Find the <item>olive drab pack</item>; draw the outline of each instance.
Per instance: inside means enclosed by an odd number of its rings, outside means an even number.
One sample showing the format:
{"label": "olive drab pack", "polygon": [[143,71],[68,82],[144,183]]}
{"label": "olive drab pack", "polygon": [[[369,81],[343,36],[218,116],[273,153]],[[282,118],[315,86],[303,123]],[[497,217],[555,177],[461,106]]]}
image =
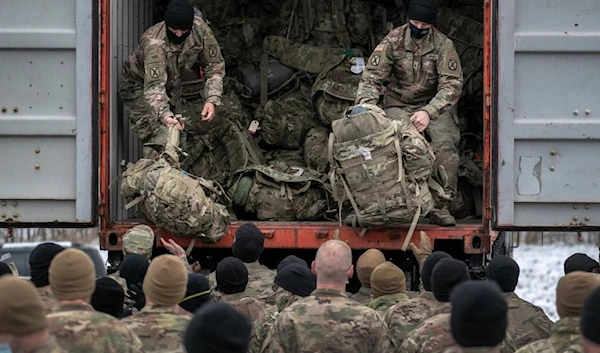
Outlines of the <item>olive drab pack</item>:
{"label": "olive drab pack", "polygon": [[258,220],[279,221],[287,221],[322,220],[329,206],[329,193],[326,183],[326,175],[304,168],[293,166],[284,161],[273,161],[268,165],[254,166],[240,171],[237,176],[237,181],[233,195],[233,206],[248,214],[254,215]]}
{"label": "olive drab pack", "polygon": [[327,154],[329,131],[326,127],[316,127],[309,131],[309,132],[304,143],[304,161],[308,167],[322,173],[328,172],[329,168],[329,162]]}
{"label": "olive drab pack", "polygon": [[129,203],[125,206],[127,210],[137,205],[147,219],[155,224],[160,228],[164,228],[176,236],[197,238],[206,243],[216,243],[227,233],[230,216],[225,206],[216,201],[226,195],[218,184],[201,178],[191,176],[179,168],[178,146],[179,142],[179,131],[172,125],[169,130],[169,137],[164,151],[156,160],[142,159],[128,167],[122,177],[122,194]]}
{"label": "olive drab pack", "polygon": [[334,196],[340,206],[347,200],[351,203],[353,211],[344,221],[344,223],[362,227],[385,226],[410,223],[409,239],[418,221],[433,209],[434,201],[429,185],[434,183],[431,177],[434,166],[435,156],[428,142],[409,121],[392,121],[387,118],[384,111],[376,105],[362,104],[349,109],[345,117],[332,123],[333,132],[329,139],[329,158],[331,165],[330,177]]}

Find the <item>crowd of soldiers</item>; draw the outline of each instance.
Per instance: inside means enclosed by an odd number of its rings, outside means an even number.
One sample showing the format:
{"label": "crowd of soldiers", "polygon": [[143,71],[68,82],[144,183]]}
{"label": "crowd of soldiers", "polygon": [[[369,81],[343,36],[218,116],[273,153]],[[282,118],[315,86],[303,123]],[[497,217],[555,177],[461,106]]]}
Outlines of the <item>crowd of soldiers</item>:
{"label": "crowd of soldiers", "polygon": [[[214,272],[205,277],[197,264],[189,264],[184,250],[175,243],[165,243],[171,254],[152,257],[153,232],[148,227],[138,226],[129,230],[123,240],[124,259],[118,272],[102,278],[94,278],[94,266],[88,255],[77,249],[65,249],[53,243],[42,243],[30,255],[31,281],[13,276],[8,266],[0,266],[0,352],[29,353],[94,352],[217,353],[339,353],[362,352],[479,353],[600,352],[600,265],[584,254],[574,254],[565,261],[564,274],[556,286],[556,306],[560,319],[554,324],[540,308],[514,294],[519,278],[520,267],[509,257],[495,256],[487,267],[487,280],[471,280],[466,264],[441,251],[432,252],[430,239],[422,232],[420,247],[412,246],[420,267],[421,291],[407,291],[405,273],[376,249],[368,249],[358,259],[354,268],[351,249],[346,243],[338,240],[327,241],[319,248],[311,265],[297,256],[288,256],[273,270],[258,263],[264,248],[264,236],[254,224],[246,223],[236,232],[231,255],[219,262]],[[354,294],[346,292],[347,281],[356,273],[363,287]]]}

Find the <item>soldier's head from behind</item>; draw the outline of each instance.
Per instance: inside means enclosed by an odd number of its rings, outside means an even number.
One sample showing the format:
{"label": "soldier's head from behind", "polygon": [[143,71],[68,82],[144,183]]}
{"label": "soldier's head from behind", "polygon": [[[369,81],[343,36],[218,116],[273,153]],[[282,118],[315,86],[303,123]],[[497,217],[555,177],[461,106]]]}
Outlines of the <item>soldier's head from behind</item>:
{"label": "soldier's head from behind", "polygon": [[134,254],[126,256],[120,266],[120,276],[127,282],[127,286],[142,284],[145,276],[147,272],[149,265],[148,260],[144,257],[140,255]]}
{"label": "soldier's head from behind", "polygon": [[344,242],[337,240],[329,240],[320,246],[317,252],[316,257],[311,266],[312,273],[316,275],[317,279],[317,289],[333,289],[341,291],[345,291],[346,281],[353,276],[354,270],[352,262],[352,253],[350,247]]}
{"label": "soldier's head from behind", "polygon": [[577,253],[572,255],[565,261],[564,266],[564,270],[565,274],[577,271],[589,272],[600,273],[600,264],[585,254],[581,253]]}
{"label": "soldier's head from behind", "polygon": [[171,0],[167,7],[165,14],[165,24],[167,28],[167,38],[175,44],[181,44],[190,35],[193,24],[194,16],[194,8],[188,0]]}
{"label": "soldier's head from behind", "polygon": [[437,251],[428,256],[423,265],[421,272],[421,279],[423,284],[424,290],[430,292],[432,291],[431,278],[433,270],[439,261],[443,259],[453,259],[450,255],[446,253],[441,251]]}
{"label": "soldier's head from behind", "polygon": [[236,231],[232,247],[232,251],[234,256],[246,263],[252,263],[258,261],[264,249],[264,235],[253,223],[247,222],[239,227]]}
{"label": "soldier's head from behind", "polygon": [[150,260],[155,237],[151,228],[146,225],[138,225],[128,230],[124,235],[122,239],[122,248],[124,256],[135,254],[145,257],[148,260]]}
{"label": "soldier's head from behind", "polygon": [[10,268],[6,263],[2,262],[0,262],[0,277],[6,275],[11,275],[13,274]]}
{"label": "soldier's head from behind", "polygon": [[600,282],[593,274],[577,271],[568,274],[561,278],[558,283],[556,293],[556,303],[558,315],[561,319],[569,317],[580,317],[584,302],[593,291],[600,286]]}
{"label": "soldier's head from behind", "polygon": [[143,289],[146,299],[146,306],[151,306],[155,305],[164,306],[174,306],[180,302],[185,296],[188,278],[187,270],[179,258],[173,255],[168,254],[156,257],[150,265],[143,281]]}
{"label": "soldier's head from behind", "polygon": [[22,279],[12,276],[1,276],[0,282],[0,352],[23,352],[28,353],[33,351],[38,347],[45,343],[49,336],[47,328],[48,324],[46,317],[46,309],[34,286],[30,283]]}
{"label": "soldier's head from behind", "polygon": [[400,293],[404,293],[406,290],[406,280],[404,272],[401,269],[391,262],[385,262],[375,268],[371,275],[370,279],[372,292],[374,299],[382,296]]}
{"label": "soldier's head from behind", "polygon": [[31,281],[38,288],[47,288],[49,285],[49,273],[48,273],[51,262],[57,254],[64,250],[64,247],[54,243],[41,243],[31,252],[29,259]]}
{"label": "soldier's head from behind", "polygon": [[116,318],[122,318],[124,307],[125,294],[123,289],[119,283],[110,277],[97,278],[96,281],[95,290],[92,296],[91,303],[95,310],[101,312],[108,314]]}
{"label": "soldier's head from behind", "polygon": [[587,298],[584,303],[583,309],[581,315],[580,327],[582,334],[581,346],[584,353],[600,353],[600,288],[596,288]]}
{"label": "soldier's head from behind", "polygon": [[505,336],[508,323],[507,311],[508,307],[506,300],[497,284],[493,282],[476,281],[462,282],[456,287],[451,295],[451,318],[450,323],[452,336],[459,346],[466,348],[492,348],[494,352],[500,352],[500,346]]}
{"label": "soldier's head from behind", "polygon": [[63,251],[56,255],[50,264],[49,273],[49,280],[51,289],[56,298],[60,302],[80,302],[89,303],[95,288],[95,272],[94,265],[89,256],[79,249],[70,248]]}
{"label": "soldier's head from behind", "polygon": [[408,11],[409,25],[412,38],[419,40],[428,35],[431,31],[431,27],[435,25],[436,23],[438,7],[438,0],[411,0]]}
{"label": "soldier's head from behind", "polygon": [[244,292],[248,283],[248,271],[245,265],[240,259],[233,257],[227,257],[218,263],[215,273],[215,276],[218,290],[225,295],[230,295]]}
{"label": "soldier's head from behind", "polygon": [[464,262],[453,259],[442,259],[437,264],[433,270],[431,280],[433,294],[437,301],[442,302],[450,302],[450,296],[455,287],[464,282],[469,281],[470,277],[468,270]]}
{"label": "soldier's head from behind", "polygon": [[251,326],[246,317],[232,306],[223,302],[211,302],[202,307],[196,312],[189,325],[185,334],[184,343],[187,353],[245,353],[248,348],[248,343],[250,338]]}
{"label": "soldier's head from behind", "polygon": [[278,264],[277,268],[277,272],[281,271],[283,268],[289,265],[294,264],[299,264],[304,266],[308,268],[308,265],[306,261],[294,255],[290,255],[286,257]]}
{"label": "soldier's head from behind", "polygon": [[503,255],[494,257],[486,269],[487,279],[497,283],[504,293],[509,293],[514,292],[517,286],[520,273],[520,269],[517,263],[509,257]]}
{"label": "soldier's head from behind", "polygon": [[181,300],[178,305],[184,311],[180,313],[191,316],[201,307],[210,301],[211,289],[209,281],[203,274],[195,273],[188,273],[188,278],[187,287],[184,299]]}
{"label": "soldier's head from behind", "polygon": [[371,288],[371,284],[370,279],[372,273],[376,267],[386,262],[385,256],[380,250],[376,249],[369,249],[362,254],[357,260],[356,269],[357,276],[363,287],[367,288]]}
{"label": "soldier's head from behind", "polygon": [[316,277],[306,265],[294,263],[285,267],[278,272],[277,273],[274,279],[275,284],[284,290],[298,296],[305,297],[309,296],[316,288]]}

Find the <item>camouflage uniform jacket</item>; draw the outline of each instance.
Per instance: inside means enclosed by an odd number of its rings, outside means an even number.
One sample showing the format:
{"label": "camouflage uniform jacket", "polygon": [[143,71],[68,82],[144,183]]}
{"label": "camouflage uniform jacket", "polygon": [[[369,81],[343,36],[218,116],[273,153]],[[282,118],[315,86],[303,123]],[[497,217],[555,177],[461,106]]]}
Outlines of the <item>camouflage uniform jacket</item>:
{"label": "camouflage uniform jacket", "polygon": [[226,302],[234,307],[240,312],[245,315],[251,324],[256,320],[260,313],[271,307],[271,306],[257,299],[248,296],[247,292],[243,292],[235,294],[227,295],[223,295],[222,301]]}
{"label": "camouflage uniform jacket", "polygon": [[45,306],[47,311],[47,314],[51,313],[57,306],[57,302],[55,297],[51,291],[44,290],[37,287],[37,291]]}
{"label": "camouflage uniform jacket", "polygon": [[57,342],[55,338],[51,336],[40,346],[32,350],[30,353],[68,353],[60,347]]}
{"label": "camouflage uniform jacket", "polygon": [[119,283],[119,284],[123,289],[125,294],[126,294],[128,289],[126,280],[122,277],[120,275],[120,271],[116,271],[118,272],[113,273],[107,276],[109,277],[115,280],[115,281]]}
{"label": "camouflage uniform jacket", "polygon": [[550,330],[553,323],[546,315],[542,309],[520,298],[514,293],[505,293],[508,305],[508,309],[509,325],[508,330],[515,339],[517,347],[522,347],[532,342],[548,338],[550,334]]}
{"label": "camouflage uniform jacket", "polygon": [[183,345],[183,340],[185,332],[190,321],[190,317],[176,313],[174,308],[156,305],[148,307],[144,307],[140,312],[121,320],[125,325],[139,337],[143,345],[144,351],[148,353],[154,352],[159,353],[185,353],[185,348]]}
{"label": "camouflage uniform jacket", "polygon": [[[248,283],[245,292],[247,296],[261,300],[274,294],[272,287],[276,271],[268,269],[268,267],[261,265],[258,261],[253,263],[244,263],[248,271]],[[216,289],[216,276],[215,271],[209,274],[208,279],[212,290]]]}
{"label": "camouflage uniform jacket", "polygon": [[517,353],[542,353],[581,352],[581,349],[579,343],[581,338],[580,325],[580,318],[576,317],[566,317],[568,318],[563,318],[554,323],[550,331],[550,338],[533,342],[519,349]]}
{"label": "camouflage uniform jacket", "polygon": [[115,318],[106,314],[95,311],[91,305],[85,304],[67,304],[58,306],[48,317],[50,332],[56,339],[59,346],[71,353],[144,353],[141,341],[126,325]]}
{"label": "camouflage uniform jacket", "polygon": [[286,308],[297,301],[304,298],[284,290],[278,291],[278,293],[276,305],[271,307],[259,314],[252,327],[252,331],[249,343],[248,353],[260,353],[263,344],[280,313]]}
{"label": "camouflage uniform jacket", "polygon": [[432,292],[423,292],[414,299],[400,302],[389,309],[384,316],[384,321],[387,325],[391,336],[398,347],[402,344],[408,333],[415,329],[421,323],[432,316],[434,311],[441,303],[436,300]]}
{"label": "camouflage uniform jacket", "polygon": [[373,299],[372,292],[371,288],[366,288],[368,287],[361,286],[361,288],[354,294],[350,296],[351,299],[356,301],[364,305],[368,305]]}
{"label": "camouflage uniform jacket", "polygon": [[[434,313],[434,316],[426,320],[414,330],[410,332],[400,347],[398,352],[407,353],[434,353],[441,352],[457,345],[451,333],[450,325],[451,307],[451,303],[442,303]],[[500,352],[505,353],[511,353],[515,352],[517,348],[511,335],[507,334],[505,339],[501,346]]]}
{"label": "camouflage uniform jacket", "polygon": [[391,31],[375,49],[366,65],[358,91],[356,103],[377,103],[383,90],[383,82],[387,79],[391,80],[385,91],[384,102],[385,107],[407,107],[425,110],[433,120],[457,103],[462,93],[463,79],[462,71],[459,57],[451,40],[434,27],[419,46],[411,37],[410,30],[407,24]]}
{"label": "camouflage uniform jacket", "polygon": [[308,297],[296,302],[281,312],[266,340],[261,353],[338,353],[353,352],[357,353],[386,352],[394,351],[384,323],[375,311],[353,300],[349,299],[345,293],[334,290],[324,289],[317,289]]}
{"label": "camouflage uniform jacket", "polygon": [[390,307],[395,305],[400,302],[409,300],[409,297],[404,293],[394,293],[396,294],[385,295],[372,300],[368,305],[368,307],[376,311],[383,317],[384,315]]}
{"label": "camouflage uniform jacket", "polygon": [[444,350],[443,353],[493,353],[495,352],[494,348],[490,347],[461,347],[457,345],[451,347]]}
{"label": "camouflage uniform jacket", "polygon": [[205,101],[220,105],[223,91],[223,80],[225,73],[225,64],[217,41],[208,25],[200,17],[194,17],[192,32],[183,44],[177,45],[169,41],[166,35],[167,28],[163,21],[147,29],[142,36],[139,45],[126,61],[123,70],[123,84],[121,88],[121,94],[129,99],[129,95],[135,95],[134,91],[142,91],[152,115],[152,119],[163,121],[167,117],[173,115],[172,107],[177,107],[181,98],[182,88],[182,73],[190,69],[200,59],[206,82],[203,95]]}

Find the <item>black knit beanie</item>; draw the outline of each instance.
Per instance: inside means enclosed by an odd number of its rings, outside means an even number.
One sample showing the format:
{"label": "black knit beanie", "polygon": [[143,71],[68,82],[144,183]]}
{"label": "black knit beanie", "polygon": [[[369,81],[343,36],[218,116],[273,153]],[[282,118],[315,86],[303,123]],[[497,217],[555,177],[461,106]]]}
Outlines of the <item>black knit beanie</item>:
{"label": "black knit beanie", "polygon": [[281,271],[283,268],[289,265],[294,264],[299,264],[308,267],[308,265],[306,261],[294,255],[289,255],[280,262],[277,267],[277,272]]}
{"label": "black knit beanie", "polygon": [[599,263],[594,260],[588,256],[582,253],[576,253],[571,256],[565,261],[564,266],[564,270],[565,274],[569,274],[569,273],[577,271],[590,272],[595,268],[600,266]]}
{"label": "black knit beanie", "polygon": [[135,285],[143,283],[143,281],[149,266],[148,260],[143,256],[136,254],[130,254],[125,257],[120,266],[119,272],[120,276],[126,280],[128,286]]}
{"label": "black knit beanie", "polygon": [[316,278],[308,267],[304,265],[294,263],[289,265],[278,271],[274,279],[274,283],[287,291],[299,296],[306,297],[310,295],[316,288]]}
{"label": "black knit beanie", "polygon": [[434,25],[436,24],[437,14],[439,4],[439,0],[411,0],[409,7],[408,14],[409,19],[418,21],[429,24]]}
{"label": "black knit beanie", "polygon": [[94,292],[91,299],[91,304],[96,311],[102,312],[110,315],[116,318],[120,318],[123,312],[124,294],[123,289],[119,283],[113,279],[108,277],[105,277],[96,279],[96,284]]}
{"label": "black knit beanie", "polygon": [[453,259],[450,255],[444,252],[440,251],[436,251],[427,257],[425,261],[421,270],[421,278],[425,291],[431,292],[431,278],[432,272],[435,266],[441,260],[445,258],[448,259]]}
{"label": "black knit beanie", "polygon": [[257,262],[264,249],[264,236],[260,230],[252,223],[248,222],[239,227],[235,234],[232,250],[234,256],[246,263]]}
{"label": "black knit beanie", "polygon": [[600,345],[600,288],[596,288],[585,300],[581,316],[580,326],[583,337],[596,344]]}
{"label": "black knit beanie", "polygon": [[165,22],[166,26],[175,29],[183,30],[187,30],[191,29],[193,25],[194,15],[194,8],[188,0],[171,0],[167,7],[165,14]]}
{"label": "black knit beanie", "polygon": [[193,313],[206,303],[210,301],[211,288],[208,280],[205,275],[194,273],[189,273],[188,278],[187,287],[185,297],[179,304],[179,306],[188,312]]}
{"label": "black knit beanie", "polygon": [[459,260],[451,259],[443,259],[438,262],[433,271],[431,276],[432,290],[435,298],[440,302],[450,302],[450,295],[455,287],[461,283],[468,281],[470,277],[465,263]]}
{"label": "black knit beanie", "polygon": [[508,323],[507,313],[508,309],[507,303],[498,285],[493,282],[477,281],[470,281],[459,284],[454,290],[451,296],[451,318],[450,323],[452,336],[459,345],[463,347],[495,347],[501,343],[504,338]]}
{"label": "black knit beanie", "polygon": [[196,313],[188,326],[184,339],[184,343],[187,353],[245,353],[248,348],[248,343],[250,338],[251,326],[246,317],[229,304],[222,302],[211,302],[200,308]]}
{"label": "black knit beanie", "polygon": [[246,288],[248,281],[248,272],[246,267],[240,259],[232,257],[227,257],[218,263],[215,275],[218,289],[225,294],[235,294],[243,292]]}
{"label": "black knit beanie", "polygon": [[13,275],[13,274],[10,268],[6,263],[2,262],[0,262],[0,276],[7,275]]}
{"label": "black knit beanie", "polygon": [[517,286],[520,273],[520,268],[516,262],[508,256],[501,255],[493,258],[486,269],[487,278],[497,283],[504,293],[509,293],[514,292]]}
{"label": "black knit beanie", "polygon": [[44,287],[49,285],[49,276],[48,272],[52,259],[59,253],[64,250],[64,247],[54,243],[43,243],[34,248],[29,257],[30,272],[31,282],[38,288]]}

